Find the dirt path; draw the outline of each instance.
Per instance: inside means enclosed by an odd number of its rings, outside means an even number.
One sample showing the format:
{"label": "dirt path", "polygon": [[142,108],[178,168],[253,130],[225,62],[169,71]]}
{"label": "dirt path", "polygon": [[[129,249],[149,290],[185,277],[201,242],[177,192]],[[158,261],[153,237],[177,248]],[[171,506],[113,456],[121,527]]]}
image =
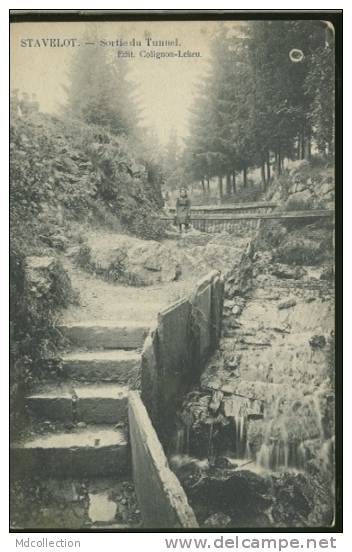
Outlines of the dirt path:
{"label": "dirt path", "polygon": [[[194,231],[181,237],[177,236],[171,239],[161,241],[162,253],[162,268],[172,266],[176,261],[180,263],[182,273],[178,281],[165,281],[145,286],[136,286],[107,281],[77,266],[71,257],[66,256],[61,259],[70,276],[73,287],[79,294],[79,304],[71,306],[63,313],[62,323],[109,321],[136,321],[149,324],[153,322],[159,312],[174,302],[190,294],[197,280],[212,270],[228,270],[247,243],[247,239],[234,237],[227,234],[205,234],[198,231]],[[149,258],[156,263],[160,262],[158,258],[158,242],[150,242],[111,232],[87,231],[86,241],[94,250],[95,259],[113,258],[114,253],[122,245],[127,243],[127,248],[139,246],[141,253],[140,267],[146,260],[142,256],[146,249],[151,248]],[[138,264],[138,253],[134,260]]]}
{"label": "dirt path", "polygon": [[99,320],[112,321],[130,321],[137,320],[141,322],[152,322],[158,313],[171,303],[187,295],[191,290],[195,279],[191,279],[145,287],[134,287],[106,282],[80,269],[66,260],[65,267],[69,273],[74,289],[78,291],[80,296],[80,304],[76,306],[71,306],[63,313],[63,323],[78,321],[95,321]]}

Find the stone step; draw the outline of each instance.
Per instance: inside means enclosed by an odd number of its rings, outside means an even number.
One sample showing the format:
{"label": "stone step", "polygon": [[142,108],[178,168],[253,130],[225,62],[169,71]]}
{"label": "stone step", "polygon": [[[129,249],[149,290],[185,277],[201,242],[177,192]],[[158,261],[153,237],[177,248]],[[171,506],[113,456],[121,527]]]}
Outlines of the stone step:
{"label": "stone step", "polygon": [[82,479],[87,477],[113,475],[117,476],[127,472],[129,464],[129,449],[125,432],[105,426],[89,426],[83,429],[76,429],[72,431],[58,430],[40,434],[32,435],[26,440],[12,444],[11,449],[11,468],[14,473],[29,475],[37,473],[44,477],[78,477]]}
{"label": "stone step", "polygon": [[134,350],[124,350],[104,350],[75,352],[69,353],[63,356],[63,367],[65,375],[71,380],[88,381],[92,382],[99,381],[114,381],[122,384],[126,384],[137,379],[140,368],[141,354]]}
{"label": "stone step", "polygon": [[77,396],[77,420],[89,423],[101,424],[102,423],[109,423],[113,424],[119,422],[127,421],[128,395],[128,388],[113,384],[100,385],[84,385],[74,388]]}
{"label": "stone step", "polygon": [[148,326],[132,321],[127,322],[123,321],[121,323],[106,321],[74,322],[59,325],[58,329],[63,335],[72,345],[80,347],[85,347],[91,350],[99,348],[114,349],[132,349],[141,348],[147,335],[149,330]]}
{"label": "stone step", "polygon": [[55,384],[51,386],[43,386],[25,397],[25,404],[28,414],[32,417],[48,421],[53,421],[72,422],[74,418],[74,414],[73,393],[69,386]]}
{"label": "stone step", "polygon": [[26,397],[25,402],[29,413],[36,418],[44,420],[71,422],[82,422],[98,424],[112,423],[112,424],[126,420],[127,416],[127,407],[128,387],[115,384],[97,384],[73,385],[61,386],[55,385],[43,388]]}

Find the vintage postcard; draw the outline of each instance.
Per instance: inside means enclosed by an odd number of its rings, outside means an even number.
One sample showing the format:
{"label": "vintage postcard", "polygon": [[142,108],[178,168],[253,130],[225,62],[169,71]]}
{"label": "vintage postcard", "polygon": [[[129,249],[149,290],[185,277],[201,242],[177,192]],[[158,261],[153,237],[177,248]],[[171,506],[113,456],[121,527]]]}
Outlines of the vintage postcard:
{"label": "vintage postcard", "polygon": [[335,230],[336,146],[339,136],[341,12],[250,13],[150,12],[21,13],[13,10],[10,31],[11,118],[10,123],[11,309],[10,422],[11,438],[11,531],[84,530],[142,531],[149,529],[210,531],[341,530],[341,412],[335,396],[341,393],[341,353],[336,355],[335,253],[341,236]]}

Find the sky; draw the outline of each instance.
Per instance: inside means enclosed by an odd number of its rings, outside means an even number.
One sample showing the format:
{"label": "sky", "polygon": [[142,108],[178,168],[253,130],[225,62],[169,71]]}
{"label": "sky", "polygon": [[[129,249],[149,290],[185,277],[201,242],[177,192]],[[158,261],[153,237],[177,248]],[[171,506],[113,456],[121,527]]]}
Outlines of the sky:
{"label": "sky", "polygon": [[[143,119],[143,124],[154,129],[162,143],[166,142],[173,128],[181,139],[187,135],[189,110],[195,95],[197,83],[203,79],[209,69],[210,51],[210,40],[220,23],[213,21],[170,21],[166,22],[114,22],[84,23],[68,22],[16,23],[11,26],[11,88],[17,88],[22,92],[35,93],[39,102],[41,111],[56,113],[65,102],[65,93],[63,87],[67,82],[67,76],[71,60],[77,47],[93,48],[98,46],[86,45],[87,37],[97,36],[99,40],[106,42],[120,40],[127,41],[127,46],[99,46],[107,49],[112,57],[118,55],[118,51],[133,51],[135,58],[123,58],[123,63],[128,63],[131,70],[128,78],[136,83]],[[48,38],[61,39],[75,39],[80,45],[64,47],[27,46],[29,38],[36,39]],[[151,50],[168,52],[181,50],[201,53],[199,57],[177,57],[160,59],[140,57]],[[178,41],[179,46],[146,46],[145,41],[147,37],[157,41]],[[134,38],[138,46],[129,45]],[[25,40],[26,46],[21,46],[21,41]],[[141,48],[136,41],[141,41]]]}

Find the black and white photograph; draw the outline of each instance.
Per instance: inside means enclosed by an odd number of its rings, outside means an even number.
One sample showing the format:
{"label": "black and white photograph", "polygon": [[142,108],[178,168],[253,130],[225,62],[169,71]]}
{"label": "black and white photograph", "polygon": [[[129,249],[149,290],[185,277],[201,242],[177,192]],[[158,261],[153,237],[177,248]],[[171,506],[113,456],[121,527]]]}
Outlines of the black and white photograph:
{"label": "black and white photograph", "polygon": [[231,12],[170,10],[171,14],[130,12],[104,14],[32,13],[10,10],[10,473],[10,531],[129,532],[158,531],[341,531],[342,523],[342,368],[336,297],[340,293],[337,252],[341,246],[337,208],[341,197],[340,139],[342,11]]}

